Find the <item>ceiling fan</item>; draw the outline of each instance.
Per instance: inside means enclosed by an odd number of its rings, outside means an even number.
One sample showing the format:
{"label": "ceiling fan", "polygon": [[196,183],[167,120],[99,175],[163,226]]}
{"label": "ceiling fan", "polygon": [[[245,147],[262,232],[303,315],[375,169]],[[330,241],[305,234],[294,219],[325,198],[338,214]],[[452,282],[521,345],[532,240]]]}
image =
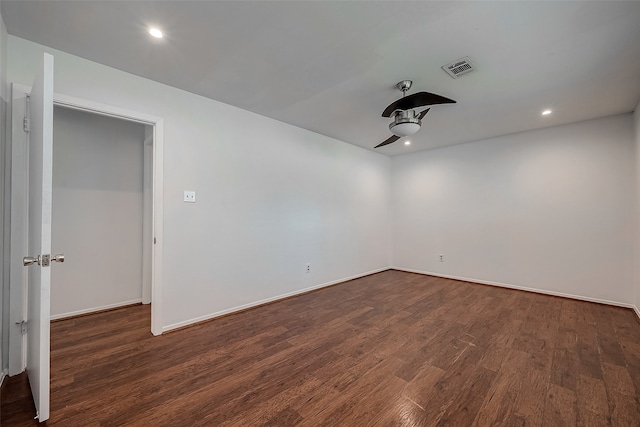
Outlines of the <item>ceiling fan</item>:
{"label": "ceiling fan", "polygon": [[406,96],[406,92],[412,87],[412,80],[403,80],[395,86],[403,93],[403,97],[390,104],[382,113],[382,117],[393,117],[393,122],[389,125],[389,129],[394,135],[373,148],[378,148],[392,143],[405,136],[413,135],[420,129],[422,120],[431,108],[428,108],[418,114],[414,110],[414,109],[430,105],[456,103],[454,100],[435,94],[427,92],[419,92]]}

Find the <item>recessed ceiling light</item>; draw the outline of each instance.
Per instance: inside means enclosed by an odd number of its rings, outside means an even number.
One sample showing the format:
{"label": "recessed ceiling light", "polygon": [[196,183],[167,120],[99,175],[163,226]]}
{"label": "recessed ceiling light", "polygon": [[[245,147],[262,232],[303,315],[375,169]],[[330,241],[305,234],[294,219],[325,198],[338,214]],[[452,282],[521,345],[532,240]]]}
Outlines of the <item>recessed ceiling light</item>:
{"label": "recessed ceiling light", "polygon": [[150,28],[149,30],[149,34],[154,37],[159,39],[162,38],[163,38],[163,32],[156,28]]}
{"label": "recessed ceiling light", "polygon": [[550,115],[552,112],[553,111],[548,109],[546,110],[545,110],[540,114],[545,115]]}
{"label": "recessed ceiling light", "polygon": [[408,140],[404,142],[404,145],[408,145],[407,146],[411,144],[411,142],[412,141]]}

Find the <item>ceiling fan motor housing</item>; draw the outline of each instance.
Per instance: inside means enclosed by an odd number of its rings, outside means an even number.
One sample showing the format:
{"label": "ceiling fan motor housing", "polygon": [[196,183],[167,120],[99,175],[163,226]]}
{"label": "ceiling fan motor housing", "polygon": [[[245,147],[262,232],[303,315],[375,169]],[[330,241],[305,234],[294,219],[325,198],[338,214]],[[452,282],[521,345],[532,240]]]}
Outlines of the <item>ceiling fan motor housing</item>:
{"label": "ceiling fan motor housing", "polygon": [[390,131],[395,135],[401,137],[413,135],[421,128],[421,120],[415,116],[415,111],[411,109],[409,110],[399,110],[394,113],[394,120],[389,126]]}
{"label": "ceiling fan motor housing", "polygon": [[410,80],[405,80],[398,82],[396,85],[397,88],[404,93],[404,92],[408,91],[411,87],[413,82]]}

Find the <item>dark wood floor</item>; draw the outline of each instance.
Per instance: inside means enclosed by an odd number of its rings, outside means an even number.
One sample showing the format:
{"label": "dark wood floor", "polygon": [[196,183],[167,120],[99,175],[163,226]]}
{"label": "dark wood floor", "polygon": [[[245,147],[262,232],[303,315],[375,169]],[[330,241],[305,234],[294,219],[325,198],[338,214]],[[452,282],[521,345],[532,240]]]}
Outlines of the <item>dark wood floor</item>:
{"label": "dark wood floor", "polygon": [[[396,271],[388,271],[153,338],[149,331],[149,307],[138,306],[52,323],[52,392],[50,425],[71,426],[244,426],[501,426],[640,426],[640,324],[632,310]],[[25,376],[11,378],[2,395],[2,423],[8,426],[30,426],[34,413]]]}

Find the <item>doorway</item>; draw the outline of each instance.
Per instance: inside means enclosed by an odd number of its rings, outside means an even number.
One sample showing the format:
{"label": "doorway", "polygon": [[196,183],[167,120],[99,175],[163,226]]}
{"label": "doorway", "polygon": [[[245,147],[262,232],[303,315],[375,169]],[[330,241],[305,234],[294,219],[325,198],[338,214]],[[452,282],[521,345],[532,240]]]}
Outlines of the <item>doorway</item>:
{"label": "doorway", "polygon": [[[147,270],[150,276],[145,279],[149,286],[142,294],[142,299],[152,303],[150,329],[155,336],[163,333],[161,313],[162,299],[163,204],[163,155],[164,121],[158,117],[57,93],[54,96],[54,106],[145,125],[145,158],[149,159],[147,175],[150,179],[147,185],[152,188],[143,204],[151,211],[150,222],[143,232],[148,242],[152,242],[149,246],[150,255],[146,258],[151,265]],[[28,188],[27,146],[28,119],[26,115],[28,99],[31,88],[22,85],[11,84],[11,131],[12,135],[9,154],[11,161],[11,219],[10,238],[11,256],[9,274],[10,323],[18,325],[26,318],[26,281],[27,275],[22,264],[22,257],[27,250],[26,243],[27,234],[25,216],[28,211],[28,205],[26,197]],[[9,328],[9,375],[16,375],[26,368],[26,336],[21,333],[20,326]],[[65,248],[52,248],[64,252]],[[101,262],[97,257],[92,262]]]}
{"label": "doorway", "polygon": [[151,250],[152,241],[144,231],[150,227],[152,213],[148,202],[151,198],[150,150],[145,150],[145,141],[152,131],[151,126],[138,123],[58,106],[54,106],[53,119],[53,155],[52,252],[65,252],[65,265],[51,270],[51,319],[54,320],[142,302],[150,304]]}

